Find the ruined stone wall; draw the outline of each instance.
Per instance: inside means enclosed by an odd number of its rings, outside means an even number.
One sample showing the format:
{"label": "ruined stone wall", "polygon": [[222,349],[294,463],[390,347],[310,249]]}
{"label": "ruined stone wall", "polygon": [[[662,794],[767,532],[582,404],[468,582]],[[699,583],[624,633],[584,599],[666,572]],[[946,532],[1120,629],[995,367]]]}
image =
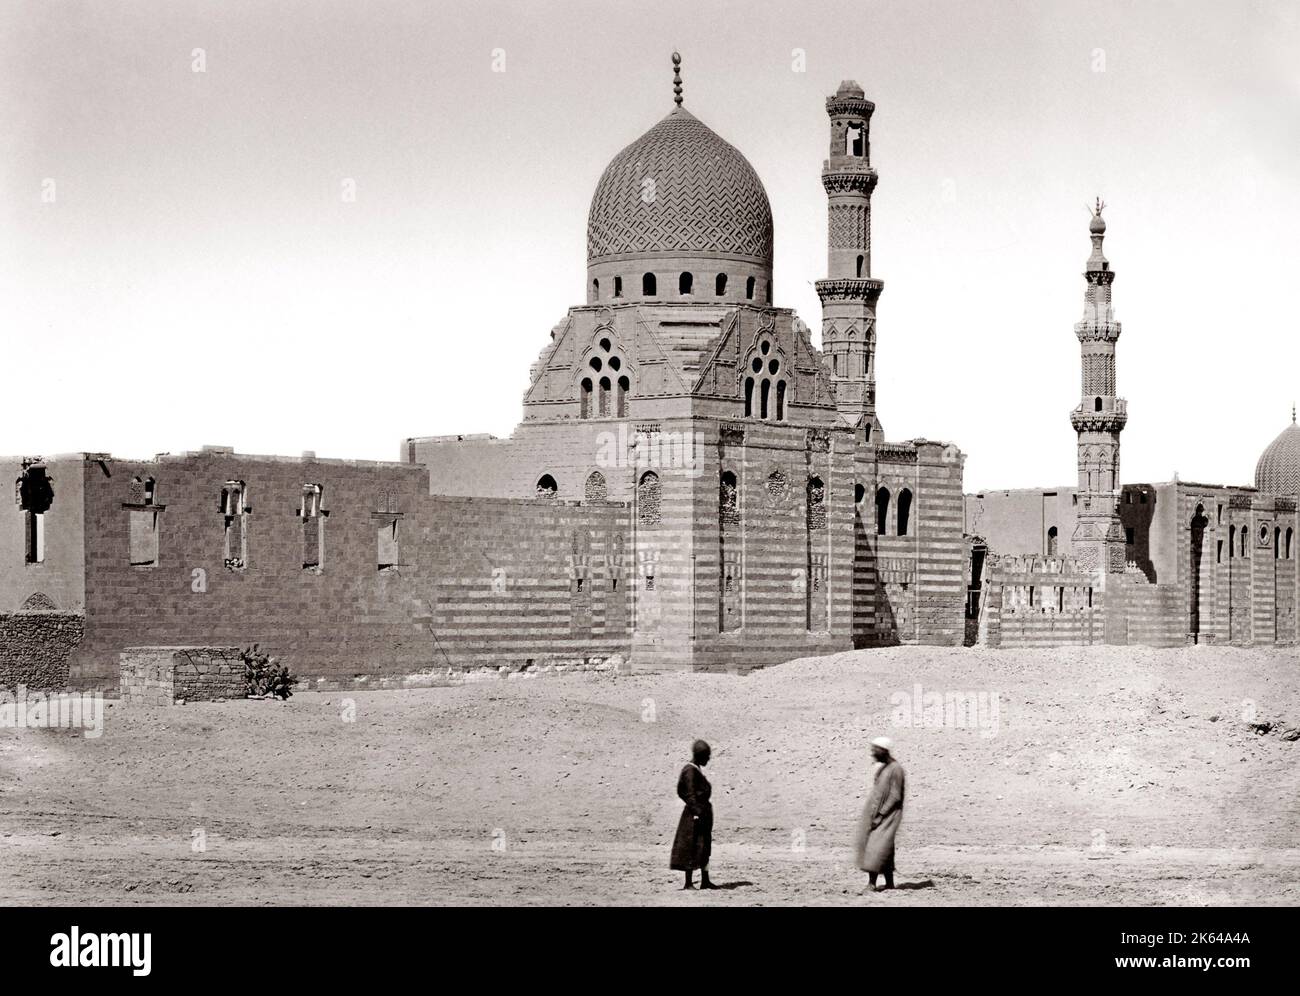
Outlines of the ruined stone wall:
{"label": "ruined stone wall", "polygon": [[0,613],[0,686],[12,690],[21,684],[33,690],[61,690],[69,687],[69,659],[83,637],[84,617],[77,613],[28,611],[19,613]]}
{"label": "ruined stone wall", "polygon": [[[127,646],[243,646],[257,642],[302,674],[345,676],[417,669],[433,659],[411,607],[422,578],[419,512],[428,487],[420,468],[389,464],[246,456],[215,450],[140,463],[110,461],[107,474],[89,465],[86,471],[86,638],[72,658],[73,681],[112,687],[118,683],[118,656]],[[140,497],[132,482],[137,478],[154,478],[159,557],[150,565],[131,564],[129,523]],[[302,512],[303,485],[322,485],[321,518],[311,526],[324,528],[323,563],[308,569]],[[398,521],[401,564],[378,571],[379,531]],[[232,519],[221,508],[221,494],[228,480],[245,483],[243,511]],[[231,553],[246,562],[226,566]]]}
{"label": "ruined stone wall", "polygon": [[1093,575],[1083,570],[1070,558],[1018,557],[1000,557],[991,554],[987,566],[980,620],[980,642],[993,647],[1034,647],[1099,644],[1107,642],[1103,604],[1111,593],[1101,589]]}
{"label": "ruined stone wall", "polygon": [[[73,683],[107,688],[118,684],[118,655],[129,646],[245,646],[257,642],[310,685],[399,684],[409,676],[495,664],[610,657],[629,648],[626,596],[605,591],[614,564],[623,571],[626,554],[616,554],[616,535],[625,532],[627,508],[616,503],[575,504],[541,500],[442,499],[429,496],[424,468],[411,465],[258,457],[213,451],[140,464],[113,462],[110,476],[87,469],[87,636],[72,658]],[[128,495],[133,479],[152,476],[159,537],[156,563],[132,565],[129,522],[138,505]],[[223,486],[237,480],[245,486],[244,510],[234,523],[220,505]],[[303,524],[303,487],[320,486],[320,516]],[[243,562],[228,563],[234,546]]]}
{"label": "ruined stone wall", "polygon": [[128,647],[119,657],[119,694],[124,702],[143,705],[171,705],[177,701],[206,701],[245,697],[244,665],[238,647]]}

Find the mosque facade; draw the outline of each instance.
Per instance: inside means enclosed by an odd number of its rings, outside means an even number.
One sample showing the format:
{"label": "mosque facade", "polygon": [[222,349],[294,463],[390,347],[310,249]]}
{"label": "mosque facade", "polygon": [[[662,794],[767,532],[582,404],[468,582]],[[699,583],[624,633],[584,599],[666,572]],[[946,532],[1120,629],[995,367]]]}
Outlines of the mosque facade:
{"label": "mosque facade", "polygon": [[311,682],[394,684],[480,667],[590,666],[620,660],[635,669],[743,669],[857,647],[913,643],[957,645],[964,639],[968,573],[963,534],[962,452],[950,442],[887,439],[876,405],[877,305],[884,287],[871,268],[871,202],[878,178],[871,164],[872,101],[850,80],[827,99],[828,152],[820,177],[827,201],[827,272],[816,286],[822,306],[820,347],[796,313],[775,303],[772,212],[763,184],[744,156],[685,108],[677,73],[672,111],[610,161],[593,194],[587,227],[586,296],[549,331],[528,374],[521,421],[508,440],[479,435],[408,438],[392,463],[242,455],[224,446],[137,462],[100,454],[8,459],[16,500],[0,525],[0,683],[115,685],[119,657],[128,647],[262,644]]}

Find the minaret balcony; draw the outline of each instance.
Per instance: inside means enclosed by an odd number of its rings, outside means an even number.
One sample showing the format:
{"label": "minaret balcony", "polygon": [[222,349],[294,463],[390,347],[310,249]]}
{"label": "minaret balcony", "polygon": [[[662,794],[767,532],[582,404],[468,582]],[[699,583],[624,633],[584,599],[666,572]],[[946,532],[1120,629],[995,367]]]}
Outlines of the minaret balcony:
{"label": "minaret balcony", "polygon": [[815,289],[823,306],[830,301],[850,301],[861,300],[873,307],[883,289],[883,281],[870,278],[836,278],[815,281]]}
{"label": "minaret balcony", "polygon": [[832,160],[824,161],[822,173],[822,183],[827,194],[850,193],[870,194],[878,182],[878,174],[858,159],[846,158],[840,161]]}
{"label": "minaret balcony", "polygon": [[1071,424],[1077,432],[1087,431],[1100,432],[1120,432],[1127,423],[1127,407],[1125,399],[1117,398],[1110,399],[1102,398],[1103,409],[1099,411],[1091,404],[1082,404],[1071,413]]}

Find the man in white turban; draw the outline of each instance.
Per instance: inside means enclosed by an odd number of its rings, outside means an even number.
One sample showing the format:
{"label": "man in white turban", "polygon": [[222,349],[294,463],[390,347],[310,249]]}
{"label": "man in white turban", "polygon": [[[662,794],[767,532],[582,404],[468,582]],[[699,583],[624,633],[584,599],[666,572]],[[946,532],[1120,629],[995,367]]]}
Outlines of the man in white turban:
{"label": "man in white turban", "polygon": [[[877,891],[894,888],[894,872],[895,838],[902,816],[905,788],[905,772],[893,755],[894,748],[891,739],[881,736],[871,741],[871,751],[875,763],[871,789],[861,817],[855,848],[856,863],[859,868],[869,873],[871,887]],[[877,887],[877,878],[881,873],[884,877],[884,887]]]}

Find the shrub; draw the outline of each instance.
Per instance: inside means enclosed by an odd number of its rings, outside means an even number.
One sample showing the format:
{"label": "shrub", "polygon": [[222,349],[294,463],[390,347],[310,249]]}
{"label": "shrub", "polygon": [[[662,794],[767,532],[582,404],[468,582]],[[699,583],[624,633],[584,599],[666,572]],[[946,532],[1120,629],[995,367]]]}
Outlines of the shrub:
{"label": "shrub", "polygon": [[265,697],[270,696],[286,699],[292,694],[292,687],[296,680],[290,673],[288,667],[279,663],[278,659],[261,652],[258,645],[254,645],[241,651],[241,658],[244,664],[245,684],[245,697]]}

